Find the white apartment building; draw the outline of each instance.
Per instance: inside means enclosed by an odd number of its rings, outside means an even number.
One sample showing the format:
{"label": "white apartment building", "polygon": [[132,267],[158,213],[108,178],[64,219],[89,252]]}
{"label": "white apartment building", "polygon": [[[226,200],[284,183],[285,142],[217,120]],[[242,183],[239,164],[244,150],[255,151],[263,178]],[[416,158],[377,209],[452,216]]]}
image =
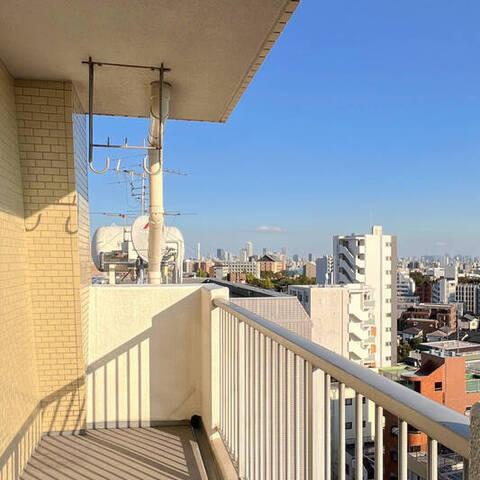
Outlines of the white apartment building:
{"label": "white apartment building", "polygon": [[414,294],[415,288],[415,282],[410,276],[408,270],[397,270],[397,296],[410,296]]}
{"label": "white apartment building", "polygon": [[463,304],[464,308],[464,312],[476,314],[480,312],[479,305],[479,293],[480,285],[472,283],[464,283],[456,285],[456,296],[455,301]]}
{"label": "white apartment building", "polygon": [[[375,367],[375,352],[377,348],[377,342],[374,313],[373,289],[363,284],[320,286],[316,285],[302,286],[293,285],[288,287],[288,293],[297,297],[312,321],[312,341],[317,343],[359,364],[369,367]],[[354,391],[346,388],[345,395],[345,436],[347,445],[355,442],[354,403]],[[374,437],[374,406],[369,402],[363,402],[363,435],[364,441],[372,441]],[[338,384],[334,384],[331,391],[332,407],[331,414],[334,421],[338,418]],[[337,449],[338,439],[337,433],[333,431],[332,446],[333,451]]]}
{"label": "white apartment building", "polygon": [[452,280],[445,278],[441,278],[434,283],[432,287],[432,303],[440,303],[444,304],[449,303],[454,303],[456,300],[456,288],[457,284],[456,280]]}
{"label": "white apartment building", "polygon": [[375,366],[375,353],[377,346],[374,311],[373,289],[363,284],[349,284],[328,286],[310,285],[289,285],[287,294],[297,296],[297,297],[312,321],[312,341],[324,346],[349,359],[365,366]]}
{"label": "white apartment building", "polygon": [[458,265],[456,261],[455,262],[450,264],[446,265],[444,269],[445,273],[445,278],[453,280],[457,280],[458,274]]}
{"label": "white apartment building", "polygon": [[260,278],[260,264],[255,261],[250,262],[248,261],[225,261],[220,265],[215,267],[215,277],[221,279],[225,278],[228,274],[233,273],[239,274],[242,273],[250,274],[256,277],[256,278]]}
{"label": "white apartment building", "polygon": [[245,245],[245,248],[247,252],[247,257],[249,258],[253,256],[253,243],[251,241],[247,241]]}
{"label": "white apartment building", "polygon": [[375,304],[375,318],[378,338],[377,342],[378,346],[375,362],[378,367],[389,366],[396,363],[396,333],[397,273],[397,237],[390,235],[384,235],[381,226],[372,226],[372,234],[341,236],[334,236],[333,241],[334,271],[334,283],[339,284],[362,283],[372,287]]}
{"label": "white apartment building", "polygon": [[328,285],[333,283],[333,255],[326,255],[316,259],[316,280],[317,284],[322,285]]}

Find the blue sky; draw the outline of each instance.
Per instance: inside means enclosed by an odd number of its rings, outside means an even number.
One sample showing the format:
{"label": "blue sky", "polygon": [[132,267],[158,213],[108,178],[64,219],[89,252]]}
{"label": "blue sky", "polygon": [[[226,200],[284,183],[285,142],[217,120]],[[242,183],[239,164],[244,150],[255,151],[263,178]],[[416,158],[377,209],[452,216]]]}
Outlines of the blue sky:
{"label": "blue sky", "polygon": [[[480,28],[480,3],[473,0],[406,0],[399,2],[380,0],[341,0],[324,2],[304,0],[226,124],[168,121],[165,136],[165,167],[190,172],[188,177],[165,175],[165,209],[196,214],[167,218],[167,223],[177,225],[184,233],[188,256],[199,241],[204,254],[220,247],[236,252],[250,239],[256,251],[264,247],[279,251],[285,245],[289,254],[324,253],[331,251],[332,235],[369,231],[371,223],[382,224],[387,233],[398,235],[400,255],[440,254],[444,252],[480,255],[479,235],[480,165]],[[136,206],[127,197],[124,184],[110,184],[116,180],[114,173],[100,176],[90,175],[91,211],[119,212]],[[97,140],[107,135],[137,142],[146,136],[148,121],[98,117],[95,125]],[[92,216],[92,228],[113,221],[111,217]],[[124,160],[125,167],[140,162],[137,157]],[[272,231],[256,231],[261,227],[276,227]],[[105,152],[98,151],[99,164]]]}

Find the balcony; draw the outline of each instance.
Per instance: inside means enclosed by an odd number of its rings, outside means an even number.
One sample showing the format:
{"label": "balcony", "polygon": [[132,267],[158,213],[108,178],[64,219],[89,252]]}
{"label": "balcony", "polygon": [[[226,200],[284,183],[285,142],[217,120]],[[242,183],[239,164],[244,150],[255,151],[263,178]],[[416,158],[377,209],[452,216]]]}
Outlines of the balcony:
{"label": "balcony", "polygon": [[[355,458],[364,457],[363,420],[373,421],[375,436],[375,467],[378,478],[383,478],[383,447],[382,418],[384,410],[399,417],[399,479],[406,479],[408,469],[407,424],[428,435],[431,454],[427,459],[430,466],[429,479],[436,479],[437,441],[465,459],[470,459],[470,422],[468,418],[304,338],[229,301],[227,289],[212,284],[177,286],[95,286],[90,289],[90,308],[86,411],[86,432],[82,435],[44,436],[28,462],[22,476],[23,480],[115,478],[218,478],[285,478],[343,478],[337,467],[345,464],[346,446],[345,388],[354,390]],[[364,418],[363,397],[374,407],[374,418]],[[201,417],[203,427],[191,430],[188,420],[195,414]],[[22,440],[12,454],[16,458],[26,451]],[[363,464],[357,461],[356,478],[362,478]],[[334,400],[338,411],[333,422],[331,413]]]}

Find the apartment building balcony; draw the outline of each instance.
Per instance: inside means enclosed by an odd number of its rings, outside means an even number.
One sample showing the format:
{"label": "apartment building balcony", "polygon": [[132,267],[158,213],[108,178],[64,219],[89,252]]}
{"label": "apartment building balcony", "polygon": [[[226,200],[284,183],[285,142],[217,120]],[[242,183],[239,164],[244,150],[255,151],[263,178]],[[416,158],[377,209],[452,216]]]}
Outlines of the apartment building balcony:
{"label": "apartment building balcony", "polygon": [[[148,118],[151,111],[151,86],[164,72],[173,92],[169,119],[225,122],[298,5],[296,0],[174,2],[146,0],[136,9],[128,2],[70,2],[5,0],[1,3],[0,56],[0,243],[4,273],[0,280],[2,303],[0,318],[4,339],[0,353],[0,471],[1,480],[111,480],[214,478],[271,479],[331,479],[333,470],[343,479],[345,460],[345,388],[355,392],[355,458],[363,459],[363,397],[376,406],[375,467],[377,480],[383,477],[382,412],[386,410],[399,417],[399,479],[407,479],[407,423],[430,437],[429,480],[437,478],[437,442],[457,452],[467,463],[471,478],[479,478],[478,451],[479,428],[476,409],[472,409],[472,436],[469,419],[230,302],[227,289],[212,285],[90,286],[91,266],[89,237],[87,105],[91,114]],[[331,421],[331,391],[334,380],[338,384],[339,422]],[[95,103],[88,92],[93,80],[94,61],[97,70]],[[332,455],[332,434],[335,430],[340,441],[337,455]],[[363,461],[356,461],[356,480],[363,477]],[[108,163],[99,167],[97,155],[92,170],[108,169]]]}
{"label": "apartment building balcony", "polygon": [[[90,293],[89,341],[86,373],[86,423],[83,432],[61,436],[42,436],[21,477],[25,480],[115,478],[243,478],[247,479],[270,478],[331,478],[332,470],[345,463],[346,449],[341,439],[336,455],[332,456],[332,435],[345,440],[345,388],[355,390],[355,423],[362,426],[362,397],[374,403],[377,422],[375,441],[375,467],[381,479],[383,443],[381,418],[384,410],[399,416],[399,479],[406,479],[408,469],[407,424],[427,434],[431,446],[429,479],[436,479],[437,442],[453,450],[467,462],[470,458],[470,422],[468,418],[302,337],[229,301],[227,289],[212,284],[180,286],[92,286]],[[33,440],[31,429],[11,452],[16,459],[26,449],[23,443]],[[335,425],[331,419],[333,381],[338,401],[339,419]],[[363,458],[362,428],[357,428],[355,456]],[[200,427],[192,430],[189,421],[192,417],[201,418]]]}
{"label": "apartment building balcony", "polygon": [[375,337],[371,336],[370,336],[364,340],[361,341],[361,346],[366,352],[370,352],[372,345],[375,345]]}
{"label": "apartment building balcony", "polygon": [[363,323],[353,322],[349,322],[348,328],[349,330],[349,334],[355,336],[358,340],[362,340],[366,339],[369,335],[368,329]]}

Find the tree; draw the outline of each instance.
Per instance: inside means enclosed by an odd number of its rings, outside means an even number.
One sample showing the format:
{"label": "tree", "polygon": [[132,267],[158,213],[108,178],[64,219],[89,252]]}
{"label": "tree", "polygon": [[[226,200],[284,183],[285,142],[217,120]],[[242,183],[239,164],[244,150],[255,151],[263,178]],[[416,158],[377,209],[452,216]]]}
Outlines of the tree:
{"label": "tree", "polygon": [[261,288],[268,289],[273,289],[274,287],[274,286],[270,278],[268,277],[261,280],[260,279],[261,287]]}
{"label": "tree", "polygon": [[198,268],[200,269],[197,272],[197,277],[204,278],[205,278],[209,277],[208,273],[204,270],[202,268]]}
{"label": "tree", "polygon": [[412,271],[414,272],[410,272],[410,277],[414,280],[416,285],[419,285],[424,282],[432,283],[432,281],[431,277],[427,276],[422,273],[418,271]]}
{"label": "tree", "polygon": [[397,348],[398,360],[398,362],[403,362],[409,355],[412,348],[409,342],[408,341],[400,340],[399,344]]}
{"label": "tree", "polygon": [[262,279],[267,278],[272,278],[275,274],[271,271],[262,271],[261,273],[261,277]]}

